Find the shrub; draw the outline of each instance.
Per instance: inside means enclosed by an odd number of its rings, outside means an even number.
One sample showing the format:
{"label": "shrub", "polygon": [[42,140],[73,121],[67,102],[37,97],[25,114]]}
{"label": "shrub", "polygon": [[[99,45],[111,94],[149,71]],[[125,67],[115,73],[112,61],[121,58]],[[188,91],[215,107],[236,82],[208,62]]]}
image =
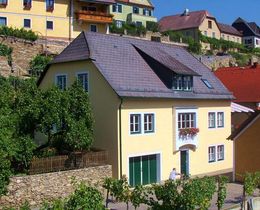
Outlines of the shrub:
{"label": "shrub", "polygon": [[8,65],[11,66],[12,66],[12,56],[13,48],[7,46],[7,45],[0,43],[0,56],[4,56],[7,57],[8,61]]}
{"label": "shrub", "polygon": [[48,63],[52,60],[52,57],[48,56],[40,55],[36,55],[30,62],[29,66],[29,70],[32,76],[37,77],[41,76],[40,75],[46,67]]}
{"label": "shrub", "polygon": [[75,191],[69,198],[65,205],[65,209],[68,210],[82,209],[87,210],[100,210],[104,209],[103,202],[103,198],[101,193],[96,189],[92,187],[88,186],[83,183],[82,183],[78,185]]}
{"label": "shrub", "polygon": [[9,27],[5,26],[1,26],[0,29],[0,35],[7,36],[11,36],[27,40],[31,41],[35,41],[39,38],[37,34],[31,30],[26,30],[23,28],[20,29],[16,28]]}
{"label": "shrub", "polygon": [[120,34],[124,34],[124,27],[119,28],[119,27],[116,26],[116,22],[114,21],[110,26],[110,31],[111,33]]}
{"label": "shrub", "polygon": [[147,21],[146,24],[146,29],[149,31],[155,32],[159,32],[159,24],[156,22],[151,21]]}

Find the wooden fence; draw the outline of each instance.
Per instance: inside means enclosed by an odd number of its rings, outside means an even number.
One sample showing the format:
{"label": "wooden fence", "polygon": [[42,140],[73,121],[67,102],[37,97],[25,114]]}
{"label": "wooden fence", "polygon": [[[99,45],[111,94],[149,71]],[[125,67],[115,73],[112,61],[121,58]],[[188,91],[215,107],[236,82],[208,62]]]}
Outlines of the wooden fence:
{"label": "wooden fence", "polygon": [[88,167],[106,165],[108,162],[108,152],[106,151],[95,151],[97,152],[78,153],[70,155],[58,156],[51,157],[45,158],[41,158],[33,159],[30,166],[29,173],[30,174],[36,174],[54,172],[84,168]]}

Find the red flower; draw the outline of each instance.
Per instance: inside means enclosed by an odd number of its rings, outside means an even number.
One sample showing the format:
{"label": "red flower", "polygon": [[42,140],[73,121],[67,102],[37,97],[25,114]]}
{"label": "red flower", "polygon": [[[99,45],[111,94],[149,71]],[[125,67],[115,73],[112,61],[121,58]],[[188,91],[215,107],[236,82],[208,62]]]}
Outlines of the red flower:
{"label": "red flower", "polygon": [[189,136],[193,137],[197,135],[198,132],[199,134],[199,128],[182,128],[184,129],[179,129],[179,136]]}

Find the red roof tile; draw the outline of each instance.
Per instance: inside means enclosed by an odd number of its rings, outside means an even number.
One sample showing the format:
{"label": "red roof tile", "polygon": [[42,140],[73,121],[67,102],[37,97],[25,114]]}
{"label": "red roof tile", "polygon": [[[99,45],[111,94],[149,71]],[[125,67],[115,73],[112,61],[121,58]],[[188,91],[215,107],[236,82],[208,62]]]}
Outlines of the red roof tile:
{"label": "red roof tile", "polygon": [[237,102],[260,102],[260,67],[259,65],[256,67],[244,67],[246,68],[235,67],[221,68],[216,71],[215,74],[222,82],[233,94],[236,98],[234,101]]}
{"label": "red roof tile", "polygon": [[198,28],[206,17],[215,18],[209,14],[208,11],[204,10],[199,11],[189,12],[189,15],[177,14],[178,15],[167,16],[163,17],[159,22],[161,31],[175,30],[179,30],[193,28]]}

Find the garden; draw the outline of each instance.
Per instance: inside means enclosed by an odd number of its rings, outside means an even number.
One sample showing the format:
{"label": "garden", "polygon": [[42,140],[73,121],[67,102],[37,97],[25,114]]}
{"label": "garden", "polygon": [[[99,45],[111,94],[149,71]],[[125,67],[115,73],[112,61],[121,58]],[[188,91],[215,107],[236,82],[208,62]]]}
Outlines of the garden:
{"label": "garden", "polygon": [[[162,184],[155,184],[148,186],[144,186],[138,185],[134,187],[129,186],[126,176],[121,179],[105,178],[103,182],[103,188],[106,195],[103,195],[98,189],[98,188],[82,182],[78,183],[74,182],[75,190],[72,194],[65,198],[43,203],[40,209],[43,210],[73,210],[77,209],[92,210],[98,210],[109,209],[111,202],[119,202],[124,203],[124,207],[120,209],[129,209],[130,205],[136,209],[145,205],[145,209],[158,210],[207,210],[211,206],[213,195],[217,197],[215,205],[218,210],[222,209],[227,196],[227,190],[228,178],[224,176],[212,177],[195,178],[183,177],[178,180],[170,180],[166,181]],[[244,208],[248,204],[247,200],[252,196],[260,184],[260,173],[247,173],[244,177],[243,193],[242,198],[239,204],[240,208]],[[27,201],[20,208],[20,210],[31,210]],[[3,210],[15,210],[12,208],[6,208]]]}
{"label": "garden", "polygon": [[[69,88],[65,91],[62,91],[55,86],[47,90],[42,90],[38,88],[35,79],[20,80],[20,79],[13,77],[8,78],[0,77],[0,146],[0,195],[6,193],[6,188],[9,182],[10,176],[21,174],[27,174],[30,172],[31,162],[36,159],[64,155],[71,156],[71,154],[78,154],[90,152],[93,140],[93,117],[88,95],[77,81]],[[41,144],[37,144],[35,140],[35,134],[38,132],[43,133],[46,138],[45,142]],[[77,163],[75,157],[72,162]]]}

